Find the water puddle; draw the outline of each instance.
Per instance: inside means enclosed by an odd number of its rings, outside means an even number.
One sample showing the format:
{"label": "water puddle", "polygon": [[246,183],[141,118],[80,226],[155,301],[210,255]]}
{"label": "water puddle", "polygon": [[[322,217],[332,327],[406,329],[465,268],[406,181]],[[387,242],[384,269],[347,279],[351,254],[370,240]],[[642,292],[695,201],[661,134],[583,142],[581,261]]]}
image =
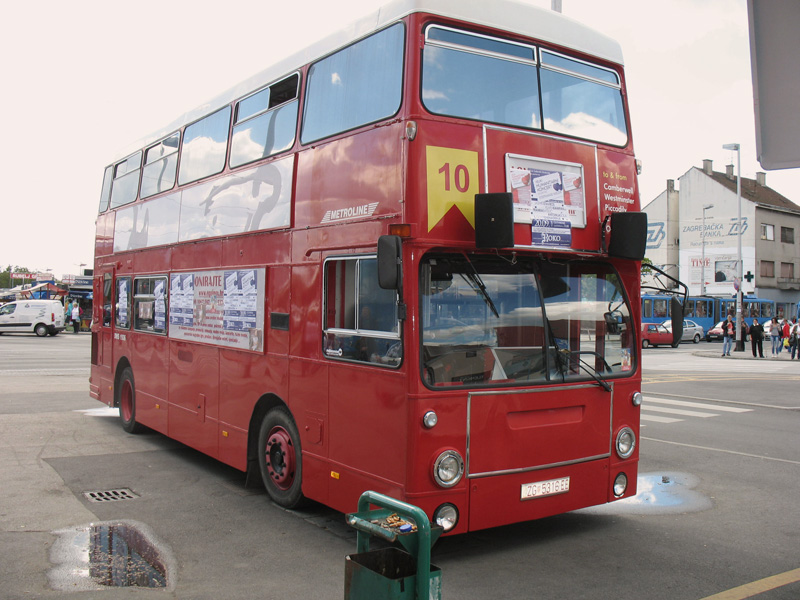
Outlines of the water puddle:
{"label": "water puddle", "polygon": [[49,574],[50,585],[56,590],[71,591],[98,590],[111,587],[169,588],[174,577],[174,560],[170,551],[165,545],[158,541],[146,525],[132,521],[118,521],[92,524],[53,532],[58,537],[50,551],[50,560],[54,565]]}
{"label": "water puddle", "polygon": [[691,474],[678,472],[640,473],[637,482],[637,494],[630,498],[613,502],[609,504],[588,508],[581,511],[596,514],[624,514],[647,515],[680,514],[708,510],[713,506],[710,498],[693,489],[699,484],[699,478]]}

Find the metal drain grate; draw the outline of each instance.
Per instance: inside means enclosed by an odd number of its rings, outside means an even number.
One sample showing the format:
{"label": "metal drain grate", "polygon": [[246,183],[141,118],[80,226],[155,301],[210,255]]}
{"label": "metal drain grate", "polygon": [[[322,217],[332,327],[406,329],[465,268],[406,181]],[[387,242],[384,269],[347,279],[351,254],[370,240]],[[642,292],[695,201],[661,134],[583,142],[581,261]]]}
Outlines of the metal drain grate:
{"label": "metal drain grate", "polygon": [[121,488],[119,489],[84,492],[83,495],[88,501],[97,503],[102,502],[107,502],[127,500],[131,500],[139,497],[138,495],[128,488]]}

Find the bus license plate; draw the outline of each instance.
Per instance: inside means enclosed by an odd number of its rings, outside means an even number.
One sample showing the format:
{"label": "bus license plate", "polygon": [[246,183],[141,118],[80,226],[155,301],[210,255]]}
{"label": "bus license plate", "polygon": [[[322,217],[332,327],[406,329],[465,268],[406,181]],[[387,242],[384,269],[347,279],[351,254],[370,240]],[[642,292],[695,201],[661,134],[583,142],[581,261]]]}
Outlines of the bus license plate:
{"label": "bus license plate", "polygon": [[569,491],[570,479],[569,477],[562,478],[525,484],[521,485],[521,500],[525,500],[535,498],[565,493]]}

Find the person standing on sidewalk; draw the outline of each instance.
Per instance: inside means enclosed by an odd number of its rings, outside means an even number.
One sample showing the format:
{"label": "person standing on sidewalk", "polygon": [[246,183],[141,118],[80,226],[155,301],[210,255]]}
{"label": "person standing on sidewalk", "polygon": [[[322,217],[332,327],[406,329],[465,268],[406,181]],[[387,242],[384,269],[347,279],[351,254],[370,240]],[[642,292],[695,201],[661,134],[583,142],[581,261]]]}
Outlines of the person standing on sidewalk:
{"label": "person standing on sidewalk", "polygon": [[772,343],[772,357],[776,357],[779,353],[780,345],[780,334],[781,336],[780,326],[776,317],[773,317],[771,323],[770,336]]}
{"label": "person standing on sidewalk", "polygon": [[753,357],[757,357],[764,358],[763,351],[763,341],[764,331],[763,326],[759,324],[758,320],[754,317],[752,326],[750,328],[750,337]]}
{"label": "person standing on sidewalk", "polygon": [[798,334],[800,327],[797,322],[797,318],[793,316],[789,336],[789,342],[791,351],[791,355],[790,359],[795,359],[795,351],[798,355],[798,359],[800,359],[800,344],[798,344]]}
{"label": "person standing on sidewalk", "polygon": [[722,324],[723,334],[723,349],[722,356],[729,356],[735,335],[735,324],[732,319],[732,315],[728,315],[726,321]]}
{"label": "person standing on sidewalk", "polygon": [[78,302],[76,300],[73,305],[72,312],[73,333],[79,333],[81,324],[81,320],[80,317],[82,312]]}
{"label": "person standing on sidewalk", "polygon": [[780,354],[784,347],[789,351],[789,342],[788,340],[790,332],[790,325],[788,319],[784,319],[780,325],[781,337],[780,344],[778,352]]}

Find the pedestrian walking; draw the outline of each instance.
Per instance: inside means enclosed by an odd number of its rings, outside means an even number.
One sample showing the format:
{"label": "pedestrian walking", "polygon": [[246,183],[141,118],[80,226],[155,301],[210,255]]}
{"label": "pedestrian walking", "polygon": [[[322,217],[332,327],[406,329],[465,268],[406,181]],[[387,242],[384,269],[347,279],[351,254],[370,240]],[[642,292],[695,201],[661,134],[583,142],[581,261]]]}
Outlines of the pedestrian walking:
{"label": "pedestrian walking", "polygon": [[722,356],[730,356],[731,349],[735,336],[735,324],[732,319],[732,315],[728,315],[726,320],[723,324],[723,347]]}
{"label": "pedestrian walking", "polygon": [[763,351],[763,343],[764,331],[763,326],[759,324],[758,320],[754,317],[752,326],[750,328],[750,337],[753,357],[764,358]]}
{"label": "pedestrian walking", "polygon": [[776,317],[773,317],[771,321],[770,337],[772,342],[772,357],[776,357],[779,353],[780,349],[780,337],[781,333],[780,326]]}
{"label": "pedestrian walking", "polygon": [[72,312],[73,333],[79,333],[81,324],[81,315],[82,311],[78,302],[76,300],[73,305]]}
{"label": "pedestrian walking", "polygon": [[791,351],[791,355],[790,359],[795,359],[795,353],[797,352],[798,359],[800,359],[800,344],[798,344],[798,329],[800,326],[797,321],[797,317],[793,317],[789,335],[789,344]]}

